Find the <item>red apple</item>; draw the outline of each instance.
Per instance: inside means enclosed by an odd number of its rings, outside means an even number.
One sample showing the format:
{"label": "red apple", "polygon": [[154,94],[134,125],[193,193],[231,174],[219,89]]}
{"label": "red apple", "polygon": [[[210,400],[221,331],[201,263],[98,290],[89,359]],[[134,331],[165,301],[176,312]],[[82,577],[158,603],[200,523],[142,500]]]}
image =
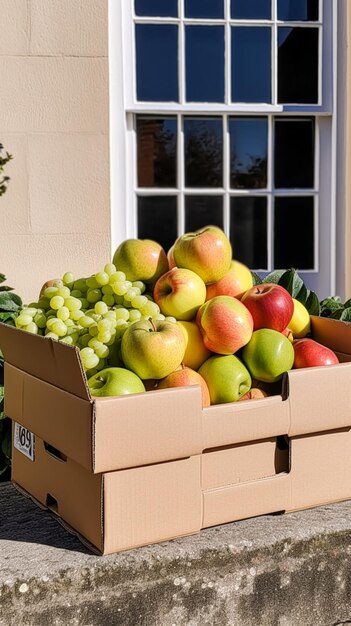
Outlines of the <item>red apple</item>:
{"label": "red apple", "polygon": [[240,401],[255,399],[260,399],[268,396],[268,393],[264,389],[255,387],[251,387],[251,389],[245,394],[240,398]]}
{"label": "red apple", "polygon": [[177,387],[195,385],[200,385],[202,392],[202,406],[206,407],[210,405],[210,395],[209,390],[204,378],[196,371],[186,366],[183,365],[158,382],[157,389],[163,389],[173,387]]}
{"label": "red apple", "polygon": [[264,283],[254,286],[247,290],[241,298],[241,302],[248,308],[252,316],[255,330],[266,328],[272,329],[281,332],[288,326],[294,311],[294,305],[292,297],[288,291],[283,287],[277,284],[271,283]]}
{"label": "red apple", "polygon": [[205,302],[206,292],[206,288],[205,284],[198,274],[188,269],[175,267],[159,277],[154,287],[153,294],[153,298],[160,308],[162,314],[166,316],[173,316],[178,320],[190,320],[194,318],[200,305]]}
{"label": "red apple", "polygon": [[176,266],[189,269],[197,273],[203,280],[207,284],[217,281],[225,275],[229,270],[232,258],[232,247],[230,241],[225,234],[223,230],[216,226],[210,225],[194,232],[189,232],[178,237],[174,243],[173,250],[173,256]]}
{"label": "red apple", "polygon": [[234,260],[232,260],[229,271],[218,281],[207,285],[207,291],[206,300],[208,300],[215,296],[224,295],[239,297],[246,291],[253,286],[253,281],[251,272],[249,268],[241,262]]}
{"label": "red apple", "polygon": [[196,321],[202,334],[204,345],[211,351],[223,355],[228,355],[234,353],[248,343],[251,338],[253,330],[253,320],[250,312],[240,300],[229,296],[216,296],[199,307],[196,317]]}
{"label": "red apple", "polygon": [[300,368],[322,366],[331,365],[339,363],[339,360],[336,354],[330,349],[316,341],[310,338],[302,338],[296,340],[293,342],[294,354],[295,354],[294,359],[293,368]]}

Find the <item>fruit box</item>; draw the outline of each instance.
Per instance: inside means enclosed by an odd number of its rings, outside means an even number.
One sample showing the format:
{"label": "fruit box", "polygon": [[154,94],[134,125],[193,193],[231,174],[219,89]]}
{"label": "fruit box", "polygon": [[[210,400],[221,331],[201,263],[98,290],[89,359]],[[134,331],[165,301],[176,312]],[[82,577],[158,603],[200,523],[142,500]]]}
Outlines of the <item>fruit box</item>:
{"label": "fruit box", "polygon": [[201,392],[199,387],[154,391],[117,398],[90,398],[78,351],[71,347],[0,324],[0,345],[5,357],[5,411],[14,421],[12,480],[40,503],[55,510],[66,523],[100,552],[105,554],[198,532],[202,528],[263,514],[296,510],[351,498],[351,418],[349,410],[351,391],[351,325],[322,318],[312,318],[313,337],[342,353],[344,362],[333,366],[293,370],[284,376],[280,394],[262,399],[201,408]]}

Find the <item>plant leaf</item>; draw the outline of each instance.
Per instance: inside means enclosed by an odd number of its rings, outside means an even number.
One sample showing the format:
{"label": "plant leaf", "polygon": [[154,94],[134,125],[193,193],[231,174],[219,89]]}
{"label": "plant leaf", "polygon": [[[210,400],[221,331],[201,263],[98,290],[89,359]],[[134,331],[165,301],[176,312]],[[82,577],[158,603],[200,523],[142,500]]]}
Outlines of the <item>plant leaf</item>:
{"label": "plant leaf", "polygon": [[273,283],[278,284],[282,275],[287,271],[285,269],[281,269],[279,270],[275,270],[268,274],[261,282],[268,283]]}
{"label": "plant leaf", "polygon": [[251,272],[253,283],[253,285],[261,284],[263,282],[261,278],[256,272],[252,271]]}
{"label": "plant leaf", "polygon": [[16,311],[22,306],[22,302],[20,297],[15,294],[8,292],[1,292],[0,295],[0,310],[7,311]]}
{"label": "plant leaf", "polygon": [[279,281],[279,285],[283,286],[291,295],[294,299],[296,296],[300,291],[303,288],[304,284],[302,280],[295,269],[294,268],[287,270],[282,275]]}
{"label": "plant leaf", "polygon": [[0,273],[0,284],[4,282],[6,280],[6,276],[4,274]]}
{"label": "plant leaf", "polygon": [[317,295],[314,291],[310,291],[310,292],[305,303],[304,304],[308,311],[309,311],[310,315],[314,315],[319,316],[320,314],[320,307],[319,300]]}
{"label": "plant leaf", "polygon": [[351,307],[347,307],[346,309],[340,309],[336,311],[335,312],[332,316],[334,319],[334,316],[339,315],[338,317],[335,317],[335,319],[338,319],[347,322],[351,322]]}

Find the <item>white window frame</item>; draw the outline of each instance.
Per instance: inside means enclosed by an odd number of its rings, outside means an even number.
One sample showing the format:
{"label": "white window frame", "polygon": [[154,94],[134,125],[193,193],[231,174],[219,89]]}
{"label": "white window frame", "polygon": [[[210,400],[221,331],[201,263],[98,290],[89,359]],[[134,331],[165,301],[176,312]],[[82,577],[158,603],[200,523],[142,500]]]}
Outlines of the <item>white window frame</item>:
{"label": "white window frame", "polygon": [[[184,114],[217,114],[221,115],[242,114],[271,115],[288,114],[295,116],[313,114],[316,118],[316,164],[327,141],[331,145],[327,156],[324,151],[320,167],[316,168],[315,192],[320,201],[315,203],[316,233],[315,251],[316,257],[315,273],[301,272],[302,279],[309,281],[309,286],[324,297],[335,292],[337,263],[335,246],[336,230],[336,191],[340,181],[336,174],[337,152],[339,144],[337,132],[338,125],[337,112],[338,99],[336,73],[338,56],[340,64],[340,37],[338,42],[338,23],[342,21],[344,0],[320,0],[320,20],[310,26],[319,26],[322,20],[332,23],[333,27],[324,29],[324,45],[320,36],[319,44],[323,52],[319,80],[320,96],[323,91],[323,105],[299,105],[263,104],[255,105],[242,103],[222,104],[187,103],[183,100],[180,104],[168,103],[136,103],[135,92],[134,67],[133,0],[109,0],[109,61],[110,83],[110,152],[111,174],[111,250],[113,251],[122,240],[137,236],[136,185],[136,138],[133,125],[135,113],[178,115],[178,124]],[[224,226],[228,229],[229,217],[229,195],[246,195],[242,192],[227,189],[224,194],[228,197],[224,212]],[[321,239],[321,229],[328,234],[328,242],[323,238],[326,254],[320,255],[317,244]],[[184,207],[180,206],[178,222],[178,232],[184,232]],[[172,195],[180,194],[184,199],[182,179],[179,190],[172,189]],[[267,191],[268,203],[276,195],[283,195]],[[138,21],[157,22],[157,18],[153,19],[138,17]],[[182,77],[179,83],[184,85],[184,58],[181,67]],[[272,35],[275,42],[277,23],[273,23]],[[201,193],[212,193],[220,191],[201,189]],[[182,27],[179,34],[181,43],[185,33]],[[272,97],[276,98],[277,88],[273,85]],[[275,64],[275,47],[272,45],[272,57]],[[179,23],[181,17],[168,20]],[[229,150],[227,138],[223,149]],[[226,0],[226,11],[231,3]],[[183,144],[178,144],[179,155]],[[237,22],[232,20],[225,28]],[[317,278],[318,271],[324,279]],[[228,36],[226,46],[230,45]],[[338,203],[342,200],[339,193]],[[215,22],[208,20],[209,25]],[[298,22],[291,25],[302,25]],[[226,93],[227,101],[230,94]]]}

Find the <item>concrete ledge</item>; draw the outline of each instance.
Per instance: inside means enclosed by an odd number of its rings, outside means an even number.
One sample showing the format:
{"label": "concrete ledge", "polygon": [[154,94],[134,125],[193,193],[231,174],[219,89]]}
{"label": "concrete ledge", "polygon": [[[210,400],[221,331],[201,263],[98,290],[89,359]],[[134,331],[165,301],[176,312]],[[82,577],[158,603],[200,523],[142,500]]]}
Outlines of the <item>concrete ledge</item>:
{"label": "concrete ledge", "polygon": [[77,538],[66,531],[48,511],[42,510],[7,482],[0,485],[0,626],[7,626],[221,626],[333,626],[351,623],[351,501],[278,516],[264,516],[209,529],[197,535],[105,557],[94,556]]}

